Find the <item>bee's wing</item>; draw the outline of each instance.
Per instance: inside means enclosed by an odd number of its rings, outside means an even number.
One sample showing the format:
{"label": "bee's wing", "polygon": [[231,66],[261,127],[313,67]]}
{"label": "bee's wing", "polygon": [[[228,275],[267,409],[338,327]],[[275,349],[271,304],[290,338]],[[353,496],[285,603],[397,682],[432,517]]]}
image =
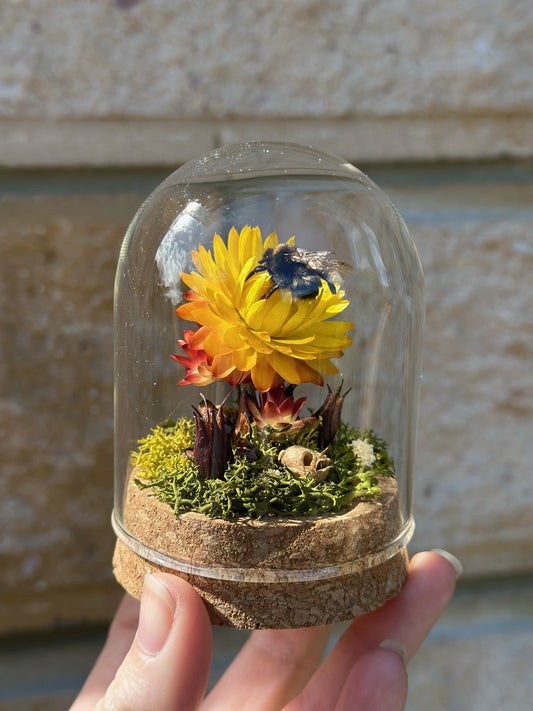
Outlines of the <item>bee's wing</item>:
{"label": "bee's wing", "polygon": [[328,251],[319,251],[315,252],[307,252],[307,257],[306,262],[311,268],[321,272],[332,273],[338,273],[339,277],[344,277],[352,268],[350,265],[344,262],[337,260],[332,252]]}
{"label": "bee's wing", "polygon": [[295,248],[291,255],[291,261],[306,265],[307,266],[311,266],[310,260],[316,255],[320,253],[316,252],[310,252],[304,249],[300,248]]}
{"label": "bee's wing", "polygon": [[335,260],[332,264],[334,269],[341,277],[345,277],[352,269],[351,265],[345,262]]}

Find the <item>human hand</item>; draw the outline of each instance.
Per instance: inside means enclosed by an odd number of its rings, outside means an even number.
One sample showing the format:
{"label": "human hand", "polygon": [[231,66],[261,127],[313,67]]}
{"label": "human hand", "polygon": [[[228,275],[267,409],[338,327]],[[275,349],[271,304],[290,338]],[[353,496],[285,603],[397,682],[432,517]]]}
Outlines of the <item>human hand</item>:
{"label": "human hand", "polygon": [[458,570],[445,553],[419,553],[412,558],[406,582],[399,596],[377,610],[353,621],[326,658],[322,659],[329,635],[329,628],[324,627],[289,630],[254,631],[224,675],[208,696],[204,699],[212,652],[212,632],[206,609],[194,589],[178,577],[166,574],[147,576],[140,604],[127,595],[118,610],[102,653],[70,711],[194,711],[392,711],[404,710],[407,692],[407,675],[405,664],[414,654],[453,595]]}

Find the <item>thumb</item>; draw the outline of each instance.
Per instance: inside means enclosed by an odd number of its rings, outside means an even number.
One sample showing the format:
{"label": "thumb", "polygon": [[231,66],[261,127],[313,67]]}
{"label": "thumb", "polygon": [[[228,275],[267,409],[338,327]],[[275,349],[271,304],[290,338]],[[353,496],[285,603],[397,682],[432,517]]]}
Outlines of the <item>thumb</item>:
{"label": "thumb", "polygon": [[145,579],[141,601],[138,629],[132,646],[101,701],[95,706],[95,711],[141,711],[151,708],[160,711],[193,711],[199,708],[205,693],[212,653],[212,632],[207,612],[200,598],[191,586],[178,577],[166,574],[148,575]]}

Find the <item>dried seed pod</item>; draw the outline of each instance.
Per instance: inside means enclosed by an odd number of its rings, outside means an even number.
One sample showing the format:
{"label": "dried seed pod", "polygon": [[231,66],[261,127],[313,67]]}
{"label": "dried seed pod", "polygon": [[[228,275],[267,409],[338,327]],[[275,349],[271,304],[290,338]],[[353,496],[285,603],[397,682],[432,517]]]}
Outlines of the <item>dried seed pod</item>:
{"label": "dried seed pod", "polygon": [[322,421],[318,433],[318,445],[326,449],[333,441],[336,435],[341,419],[341,413],[344,400],[349,390],[341,396],[342,382],[335,394],[332,393],[328,384],[328,394],[323,404],[314,414],[315,418],[321,417]]}
{"label": "dried seed pod", "polygon": [[230,434],[227,430],[222,406],[217,408],[211,401],[204,399],[204,404],[197,409],[193,406],[196,430],[194,445],[194,456],[200,475],[204,478],[217,478],[223,475],[228,465],[232,460],[232,454]]}
{"label": "dried seed pod", "polygon": [[325,450],[321,452],[301,446],[293,445],[281,451],[278,456],[279,463],[284,465],[294,474],[298,476],[306,476],[311,478],[317,482],[324,480],[331,469],[330,460],[325,454]]}
{"label": "dried seed pod", "polygon": [[249,409],[247,399],[249,397],[244,387],[239,386],[238,410],[237,419],[235,426],[235,436],[239,439],[247,437],[250,433],[251,428],[252,416]]}
{"label": "dried seed pod", "polygon": [[195,436],[193,452],[195,461],[198,468],[199,475],[206,479],[211,477],[212,458],[213,454],[212,437],[208,427],[208,421],[200,411],[193,407],[195,422]]}

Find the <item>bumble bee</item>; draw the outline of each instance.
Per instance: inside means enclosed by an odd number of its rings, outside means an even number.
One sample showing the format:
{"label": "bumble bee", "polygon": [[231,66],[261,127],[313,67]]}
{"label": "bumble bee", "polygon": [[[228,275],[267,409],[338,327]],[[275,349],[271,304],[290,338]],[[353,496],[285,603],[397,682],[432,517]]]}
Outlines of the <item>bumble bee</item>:
{"label": "bumble bee", "polygon": [[341,275],[347,272],[351,268],[348,264],[335,260],[332,253],[327,251],[320,251],[310,252],[287,243],[282,243],[273,248],[267,249],[257,267],[251,271],[247,278],[256,273],[267,271],[274,284],[262,298],[266,299],[278,289],[288,292],[295,298],[309,298],[317,295],[324,281],[328,286],[332,294],[336,294],[337,288],[334,280],[338,281]]}

